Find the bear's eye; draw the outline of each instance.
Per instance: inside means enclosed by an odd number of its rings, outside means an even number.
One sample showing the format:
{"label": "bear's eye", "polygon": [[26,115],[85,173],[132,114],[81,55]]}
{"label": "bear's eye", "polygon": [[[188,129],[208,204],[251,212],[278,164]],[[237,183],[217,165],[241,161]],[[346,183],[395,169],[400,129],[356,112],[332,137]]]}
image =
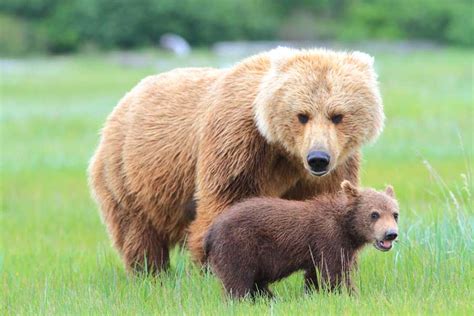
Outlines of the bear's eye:
{"label": "bear's eye", "polygon": [[371,215],[371,219],[374,220],[378,219],[380,216],[378,212],[372,212]]}
{"label": "bear's eye", "polygon": [[398,213],[394,213],[393,216],[396,221],[398,221],[399,214]]}
{"label": "bear's eye", "polygon": [[305,124],[307,123],[309,119],[308,115],[304,114],[298,114],[297,116],[300,123]]}
{"label": "bear's eye", "polygon": [[331,121],[335,124],[339,124],[342,120],[343,119],[343,115],[339,114],[338,115],[334,115],[331,117]]}

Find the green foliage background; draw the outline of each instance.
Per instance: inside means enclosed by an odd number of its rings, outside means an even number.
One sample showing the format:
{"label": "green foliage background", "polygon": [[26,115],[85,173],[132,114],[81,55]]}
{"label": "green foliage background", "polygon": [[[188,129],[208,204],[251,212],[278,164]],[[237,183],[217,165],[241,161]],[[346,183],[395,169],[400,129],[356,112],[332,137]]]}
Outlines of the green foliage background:
{"label": "green foliage background", "polygon": [[469,46],[473,46],[473,13],[471,0],[440,1],[436,0],[334,0],[218,0],[132,0],[1,0],[0,5],[0,54],[21,54],[35,52],[48,52],[59,53],[75,51],[89,46],[104,49],[141,47],[156,44],[163,33],[169,32],[178,33],[194,45],[203,46],[222,40],[284,39],[299,40],[333,39],[351,41],[366,39],[427,39],[442,43]]}

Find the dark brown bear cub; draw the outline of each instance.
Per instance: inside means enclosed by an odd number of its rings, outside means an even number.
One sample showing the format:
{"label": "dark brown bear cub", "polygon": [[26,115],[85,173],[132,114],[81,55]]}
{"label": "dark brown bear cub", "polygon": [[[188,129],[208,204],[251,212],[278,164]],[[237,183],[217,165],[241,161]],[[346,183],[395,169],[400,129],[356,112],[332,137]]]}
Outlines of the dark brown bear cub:
{"label": "dark brown bear cub", "polygon": [[242,298],[248,295],[252,296],[258,293],[272,296],[267,284],[281,279],[298,270],[305,270],[305,287],[319,289],[317,270],[323,282],[332,290],[340,287],[344,283],[351,291],[350,271],[356,260],[358,251],[365,245],[372,242],[378,250],[387,251],[391,249],[392,243],[397,237],[398,228],[397,221],[399,209],[392,187],[388,186],[384,192],[379,192],[372,189],[358,189],[345,180],[341,185],[343,190],[335,195],[323,195],[308,201],[292,201],[275,198],[253,198],[233,205],[215,221],[205,237],[204,246],[207,260],[212,270],[221,280],[228,294],[235,298]]}

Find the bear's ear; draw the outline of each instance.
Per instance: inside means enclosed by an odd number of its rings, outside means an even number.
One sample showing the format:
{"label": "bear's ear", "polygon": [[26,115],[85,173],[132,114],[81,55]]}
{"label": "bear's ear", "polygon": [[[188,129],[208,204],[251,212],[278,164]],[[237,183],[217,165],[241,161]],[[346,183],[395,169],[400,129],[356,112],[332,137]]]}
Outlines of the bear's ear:
{"label": "bear's ear", "polygon": [[350,181],[346,180],[345,180],[341,183],[341,187],[346,195],[353,197],[355,197],[359,196],[359,192],[358,188],[353,185]]}
{"label": "bear's ear", "polygon": [[373,57],[370,55],[369,54],[358,51],[355,51],[351,53],[351,54],[354,59],[360,63],[370,67],[373,67],[374,63],[374,57]]}
{"label": "bear's ear", "polygon": [[388,185],[385,190],[385,193],[390,196],[390,197],[395,198],[395,193],[393,187],[394,186]]}
{"label": "bear's ear", "polygon": [[297,49],[279,46],[280,47],[275,48],[268,52],[269,57],[271,62],[272,70],[276,71],[280,70],[283,65],[296,54],[299,53]]}

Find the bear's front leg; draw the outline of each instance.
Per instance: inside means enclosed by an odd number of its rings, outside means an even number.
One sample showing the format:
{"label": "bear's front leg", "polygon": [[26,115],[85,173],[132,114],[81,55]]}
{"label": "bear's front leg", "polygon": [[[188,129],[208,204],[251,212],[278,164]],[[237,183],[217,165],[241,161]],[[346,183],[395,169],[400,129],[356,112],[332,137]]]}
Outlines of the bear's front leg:
{"label": "bear's front leg", "polygon": [[268,282],[264,281],[259,281],[261,282],[255,282],[253,290],[254,298],[258,296],[258,295],[270,299],[274,298],[274,296],[272,292],[268,287]]}
{"label": "bear's front leg", "polygon": [[227,206],[226,204],[220,204],[210,202],[212,203],[198,203],[197,210],[196,218],[190,225],[188,229],[188,249],[190,250],[193,261],[201,265],[205,264],[204,251],[203,244],[205,235],[207,232],[213,221]]}
{"label": "bear's front leg", "polygon": [[345,280],[344,282],[349,295],[357,295],[358,293],[358,291],[356,287],[354,286],[349,273],[348,273],[345,278]]}
{"label": "bear's front leg", "polygon": [[242,100],[240,106],[226,107],[228,101],[223,94],[218,96],[224,99],[215,99],[208,101],[216,107],[211,106],[206,114],[201,132],[200,143],[198,147],[195,184],[196,184],[195,197],[197,204],[196,218],[189,227],[188,234],[188,246],[194,260],[203,263],[203,239],[212,222],[229,206],[243,199],[262,195],[270,181],[272,173],[272,165],[275,153],[270,149],[266,141],[260,134],[255,125],[252,107],[253,98],[248,99],[247,103]]}
{"label": "bear's front leg", "polygon": [[326,284],[328,290],[332,292],[335,291],[341,293],[342,287],[346,287],[349,294],[356,294],[357,292],[355,288],[352,283],[350,272],[350,270],[347,270],[347,265],[342,268],[338,268],[336,267],[332,269],[330,268],[323,272],[322,275],[323,282]]}
{"label": "bear's front leg", "polygon": [[315,268],[306,271],[304,277],[304,289],[307,294],[311,293],[313,291],[319,291],[320,285],[319,287],[319,282]]}

